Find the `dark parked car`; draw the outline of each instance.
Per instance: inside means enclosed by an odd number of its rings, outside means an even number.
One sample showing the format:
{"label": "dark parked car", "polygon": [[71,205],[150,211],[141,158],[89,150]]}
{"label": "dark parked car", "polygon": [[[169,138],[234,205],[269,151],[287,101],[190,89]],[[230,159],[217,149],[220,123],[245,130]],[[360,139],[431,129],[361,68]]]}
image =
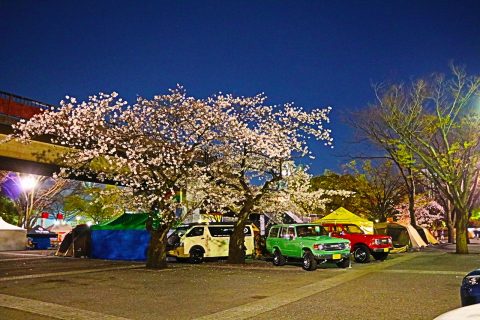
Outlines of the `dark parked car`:
{"label": "dark parked car", "polygon": [[478,303],[480,303],[480,269],[476,269],[465,276],[462,282],[460,290],[460,294],[461,298],[462,306],[466,306]]}

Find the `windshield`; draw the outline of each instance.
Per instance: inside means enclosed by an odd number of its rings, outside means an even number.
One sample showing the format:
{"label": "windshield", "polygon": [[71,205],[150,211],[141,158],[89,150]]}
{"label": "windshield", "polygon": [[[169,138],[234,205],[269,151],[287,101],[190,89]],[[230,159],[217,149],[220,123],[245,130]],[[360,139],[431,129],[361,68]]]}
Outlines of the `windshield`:
{"label": "windshield", "polygon": [[328,235],[328,234],[324,228],[319,225],[305,225],[303,226],[297,226],[297,236],[300,237],[317,236]]}
{"label": "windshield", "polygon": [[363,234],[364,232],[356,225],[345,225],[344,227],[347,233],[352,234]]}

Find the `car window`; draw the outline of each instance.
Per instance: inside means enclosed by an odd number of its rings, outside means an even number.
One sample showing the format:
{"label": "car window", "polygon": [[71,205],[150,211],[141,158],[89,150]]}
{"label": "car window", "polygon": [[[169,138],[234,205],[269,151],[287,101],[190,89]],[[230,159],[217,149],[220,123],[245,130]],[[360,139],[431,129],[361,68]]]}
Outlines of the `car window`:
{"label": "car window", "polygon": [[321,226],[317,225],[305,225],[303,226],[297,226],[297,233],[298,237],[318,236],[322,235],[326,235],[328,234],[326,230]]}
{"label": "car window", "polygon": [[195,227],[191,230],[190,230],[186,236],[188,237],[192,237],[199,236],[203,235],[204,231],[204,227]]}
{"label": "car window", "polygon": [[209,226],[208,228],[212,237],[221,237],[230,236],[233,232],[233,227],[221,226]]}
{"label": "car window", "polygon": [[288,229],[287,227],[283,227],[281,228],[280,237],[283,238],[289,238],[288,233]]}
{"label": "car window", "polygon": [[334,226],[330,226],[329,225],[322,227],[329,232],[334,232]]}
{"label": "car window", "polygon": [[291,238],[291,237],[295,237],[295,227],[288,227],[288,237]]}
{"label": "car window", "polygon": [[278,233],[280,228],[278,227],[274,227],[270,230],[269,237],[276,238],[278,237]]}
{"label": "car window", "polygon": [[363,234],[364,232],[356,225],[345,225],[344,227],[347,233],[354,234]]}

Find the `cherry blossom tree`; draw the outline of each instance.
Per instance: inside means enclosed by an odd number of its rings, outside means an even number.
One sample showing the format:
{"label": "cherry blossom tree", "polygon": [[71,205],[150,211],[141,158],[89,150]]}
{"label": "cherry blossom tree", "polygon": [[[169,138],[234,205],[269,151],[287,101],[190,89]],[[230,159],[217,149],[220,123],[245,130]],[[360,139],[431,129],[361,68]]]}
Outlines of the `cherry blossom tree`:
{"label": "cherry blossom tree", "polygon": [[[168,230],[176,223],[197,208],[208,210],[229,210],[237,216],[236,228],[230,243],[231,262],[244,261],[238,258],[243,246],[243,228],[249,215],[265,194],[278,191],[278,184],[286,178],[285,165],[295,157],[310,155],[306,142],[308,136],[325,141],[326,146],[331,145],[330,130],[323,128],[323,123],[328,121],[329,108],[317,109],[307,112],[291,104],[280,106],[269,106],[264,104],[266,97],[262,94],[251,97],[238,97],[220,94],[204,99],[198,99],[187,96],[185,90],[180,86],[166,94],[157,96],[152,99],[138,98],[135,104],[130,105],[115,93],[96,95],[81,103],[70,97],[60,105],[17,125],[17,138],[25,141],[40,135],[48,135],[53,143],[68,146],[72,150],[64,155],[60,176],[74,175],[112,181],[132,189],[137,204],[150,210],[147,228],[152,233],[147,258],[147,267],[156,268],[166,267],[166,238]],[[177,201],[174,195],[183,190],[188,190],[187,204]],[[187,212],[180,216],[176,212],[186,208]]]}
{"label": "cherry blossom tree", "polygon": [[311,185],[312,177],[308,172],[308,168],[304,167],[294,167],[293,164],[283,182],[278,184],[278,191],[266,194],[254,209],[257,212],[268,213],[272,216],[281,215],[289,211],[294,213],[299,216],[307,218],[311,215],[317,214],[319,210],[324,210],[327,204],[331,202],[334,197],[341,199],[345,199],[354,196],[355,192],[346,190],[336,189],[325,189],[319,188],[313,191]]}
{"label": "cherry blossom tree", "polygon": [[[415,199],[415,218],[418,225],[423,227],[430,228],[440,225],[441,221],[443,221],[445,212],[443,206],[441,205],[432,198],[425,194],[418,194]],[[395,215],[396,220],[400,222],[406,223],[410,223],[410,219],[409,202],[404,200],[402,203],[398,204],[395,208],[397,212]]]}
{"label": "cherry blossom tree", "polygon": [[209,169],[208,173],[225,201],[223,209],[229,211],[237,218],[229,246],[229,263],[244,263],[244,227],[249,216],[258,207],[265,196],[278,191],[280,184],[284,183],[288,175],[288,166],[294,159],[312,155],[306,142],[310,137],[324,142],[326,146],[331,146],[332,142],[329,129],[324,128],[324,124],[329,122],[328,114],[331,108],[315,109],[308,112],[290,103],[272,106],[266,104],[266,97],[262,94],[249,99],[232,97],[231,95],[222,95],[216,96],[216,103],[221,105],[224,112],[230,120],[218,144],[209,144],[205,151],[205,161],[208,165]]}
{"label": "cherry blossom tree", "polygon": [[[199,196],[206,195],[202,177],[206,167],[198,160],[200,147],[217,139],[222,127],[228,124],[221,111],[220,104],[187,96],[185,90],[180,86],[166,94],[157,96],[152,99],[138,98],[135,104],[130,105],[115,93],[95,95],[78,104],[75,98],[68,97],[60,105],[15,126],[17,132],[15,137],[25,141],[40,135],[47,135],[53,143],[70,147],[71,151],[63,155],[60,176],[77,176],[95,178],[101,181],[114,181],[133,190],[135,202],[141,207],[147,208],[150,214],[146,225],[151,234],[151,239],[147,256],[147,268],[166,268],[166,239],[168,230],[181,218],[177,213],[185,206],[173,196],[178,192],[188,189],[192,195],[188,208],[191,212],[197,207],[209,205]],[[196,189],[204,191],[196,193]]]}

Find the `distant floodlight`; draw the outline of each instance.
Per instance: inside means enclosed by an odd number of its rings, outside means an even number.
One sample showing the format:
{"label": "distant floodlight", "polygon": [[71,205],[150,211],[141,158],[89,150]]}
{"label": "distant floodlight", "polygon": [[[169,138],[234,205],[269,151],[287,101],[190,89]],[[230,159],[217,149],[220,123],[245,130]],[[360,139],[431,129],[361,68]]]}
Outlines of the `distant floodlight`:
{"label": "distant floodlight", "polygon": [[92,221],[88,221],[86,224],[88,224],[86,225],[90,227],[93,223]]}

